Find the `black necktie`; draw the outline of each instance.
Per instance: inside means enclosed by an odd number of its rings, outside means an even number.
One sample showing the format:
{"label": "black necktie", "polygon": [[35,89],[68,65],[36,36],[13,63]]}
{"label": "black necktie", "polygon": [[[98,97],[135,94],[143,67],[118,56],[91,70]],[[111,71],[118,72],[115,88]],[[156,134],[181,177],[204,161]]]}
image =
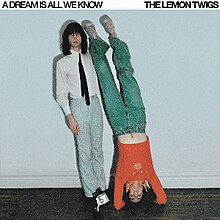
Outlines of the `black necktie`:
{"label": "black necktie", "polygon": [[81,55],[79,52],[79,61],[78,66],[79,64],[79,69],[81,84],[81,96],[84,97],[85,95],[86,105],[88,106],[90,105],[89,94],[87,83],[87,82],[84,69],[82,63],[81,59]]}

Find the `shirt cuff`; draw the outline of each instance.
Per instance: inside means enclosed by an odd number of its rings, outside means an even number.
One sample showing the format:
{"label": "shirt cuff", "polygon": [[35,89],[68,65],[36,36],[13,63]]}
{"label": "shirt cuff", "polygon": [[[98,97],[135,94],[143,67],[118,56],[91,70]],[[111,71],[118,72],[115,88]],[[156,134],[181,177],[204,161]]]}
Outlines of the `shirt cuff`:
{"label": "shirt cuff", "polygon": [[63,108],[63,110],[66,116],[70,114],[71,114],[71,112],[69,106],[67,106]]}

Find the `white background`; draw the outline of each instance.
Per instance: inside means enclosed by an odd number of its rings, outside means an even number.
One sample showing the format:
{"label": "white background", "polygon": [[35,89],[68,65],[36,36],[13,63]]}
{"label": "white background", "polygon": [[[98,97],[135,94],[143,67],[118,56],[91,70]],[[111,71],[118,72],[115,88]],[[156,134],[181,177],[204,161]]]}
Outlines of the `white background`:
{"label": "white background", "polygon": [[[103,39],[107,40],[107,35],[97,20],[103,14],[108,14],[113,18],[119,37],[127,42],[130,48],[135,74],[140,86],[147,111],[148,124],[147,132],[150,137],[153,157],[155,168],[165,187],[219,187],[220,167],[219,157],[220,153],[220,75],[220,33],[219,24],[220,14],[216,11],[123,11],[119,10],[111,11],[81,11],[77,10],[67,11],[49,10],[51,11],[0,11],[0,46],[1,50],[0,69],[0,187],[74,187],[79,186],[79,182],[75,159],[75,150],[73,138],[65,123],[63,115],[53,97],[52,87],[53,81],[53,58],[61,53],[59,49],[59,31],[63,23],[69,19],[74,19],[80,22],[84,19],[90,19],[96,24],[98,32]],[[104,138],[105,170],[108,182],[114,149],[111,130],[105,119],[104,130]],[[111,58],[111,51],[109,51],[108,57]]]}

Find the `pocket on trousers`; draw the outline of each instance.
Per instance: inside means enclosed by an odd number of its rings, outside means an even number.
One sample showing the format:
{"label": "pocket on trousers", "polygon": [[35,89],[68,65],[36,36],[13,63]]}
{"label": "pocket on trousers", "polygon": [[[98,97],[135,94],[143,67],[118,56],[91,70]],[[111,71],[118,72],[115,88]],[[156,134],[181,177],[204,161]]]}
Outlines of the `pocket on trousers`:
{"label": "pocket on trousers", "polygon": [[72,115],[77,119],[75,120],[79,120],[80,119],[81,111],[81,107],[82,99],[78,98],[71,98],[70,103],[70,108]]}

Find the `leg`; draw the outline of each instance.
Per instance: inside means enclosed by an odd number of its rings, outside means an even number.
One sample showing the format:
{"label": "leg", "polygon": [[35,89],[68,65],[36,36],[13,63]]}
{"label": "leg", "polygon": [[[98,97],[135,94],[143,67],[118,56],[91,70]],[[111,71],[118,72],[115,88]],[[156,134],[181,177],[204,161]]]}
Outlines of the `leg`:
{"label": "leg", "polygon": [[125,43],[118,38],[115,31],[115,27],[111,18],[106,15],[100,16],[100,22],[103,26],[106,32],[109,33],[109,41],[111,46],[113,50],[113,62],[115,66],[117,73],[118,78],[121,86],[121,90],[126,108],[127,112],[127,116],[130,128],[131,128],[131,132],[138,132],[145,133],[146,119],[145,110],[142,99],[140,89],[134,76],[134,70],[130,61],[131,58],[128,47]]}
{"label": "leg", "polygon": [[104,158],[102,146],[103,134],[103,118],[101,106],[98,97],[95,97],[91,99],[91,108],[92,110],[89,115],[91,123],[90,124],[91,137],[92,151],[92,165],[96,179],[96,184],[98,189],[100,187],[103,192],[106,188],[105,180],[104,165]]}
{"label": "leg", "polygon": [[117,38],[109,38],[110,44],[113,50],[113,62],[115,66],[120,84],[121,84],[122,94],[124,98],[125,106],[127,107],[128,119],[129,120],[132,131],[133,132],[145,132],[146,120],[145,110],[143,102],[141,95],[140,89],[136,80],[134,76],[134,70],[130,61],[131,56],[130,55],[128,47],[124,42]]}
{"label": "leg", "polygon": [[109,47],[109,45],[99,38],[95,38],[97,39],[91,39],[90,44],[90,52],[93,59],[93,62],[97,72],[99,80],[104,102],[105,108],[107,112],[108,118],[115,134],[118,135],[123,134],[127,128],[127,124],[126,111],[123,101],[120,95],[116,85],[107,59],[105,55],[105,54]]}
{"label": "leg", "polygon": [[88,117],[87,117],[89,113],[89,108],[87,107],[84,99],[78,98],[80,99],[73,99],[71,102],[71,110],[79,125],[80,129],[79,134],[75,137],[77,154],[78,156],[78,166],[81,179],[82,186],[86,197],[93,197],[92,193],[96,192],[97,187],[96,176],[95,178],[94,171],[92,165],[92,160],[91,151],[92,151],[90,135],[90,129]]}

